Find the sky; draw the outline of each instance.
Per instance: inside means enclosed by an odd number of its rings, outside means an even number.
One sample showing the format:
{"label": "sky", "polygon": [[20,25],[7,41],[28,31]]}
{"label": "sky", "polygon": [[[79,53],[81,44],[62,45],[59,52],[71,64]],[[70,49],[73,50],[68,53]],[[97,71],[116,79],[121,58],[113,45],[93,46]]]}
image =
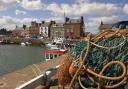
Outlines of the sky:
{"label": "sky", "polygon": [[98,28],[102,20],[103,23],[110,24],[120,21],[124,20],[128,20],[128,0],[0,0],[0,28],[6,28],[9,30],[13,30],[16,26],[16,25],[20,27],[21,26],[24,24],[28,25],[29,27],[31,21],[35,21],[40,22],[44,20],[48,21],[53,20],[60,22],[64,20],[64,14],[66,17],[75,18],[80,18],[80,16],[82,16],[84,17],[85,25],[85,31],[94,33],[98,31]]}

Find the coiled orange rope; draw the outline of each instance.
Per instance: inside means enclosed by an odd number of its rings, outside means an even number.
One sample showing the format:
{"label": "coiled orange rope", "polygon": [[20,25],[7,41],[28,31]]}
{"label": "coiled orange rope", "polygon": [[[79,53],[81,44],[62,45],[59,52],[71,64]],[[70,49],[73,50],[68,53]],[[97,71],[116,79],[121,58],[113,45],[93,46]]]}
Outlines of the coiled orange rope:
{"label": "coiled orange rope", "polygon": [[[84,58],[81,56],[83,56],[83,52],[85,51],[82,51],[80,58],[81,61],[82,59],[80,66],[73,77],[70,83],[69,88],[70,89],[71,89],[74,82],[79,72],[82,68],[84,64],[84,62],[89,52],[90,46],[90,36],[92,35],[88,35],[89,39],[88,40],[87,48]],[[85,49],[84,48],[84,50],[85,50]]]}
{"label": "coiled orange rope", "polygon": [[[100,73],[97,73],[90,68],[83,64],[85,61],[90,49],[90,46],[93,45],[97,47],[103,48],[106,49],[113,49],[121,46],[125,43],[126,39],[124,36],[123,37],[124,41],[119,44],[119,45],[112,47],[106,47],[98,45],[90,41],[90,39],[91,41],[90,36],[87,36],[90,38],[85,40],[88,42],[87,46],[84,50],[86,49],[86,52],[84,58],[83,56],[84,52],[83,54],[84,51],[83,50],[80,56],[80,66],[73,77],[69,87],[69,89],[71,89],[71,86],[72,88],[74,82],[76,78],[79,73],[80,70],[84,68],[85,72],[89,77],[89,79],[96,83],[98,85],[98,89],[101,89],[101,87],[108,88],[114,88],[114,89],[125,83],[128,78],[126,75],[127,73],[128,75],[128,71],[126,71],[127,69],[124,63],[123,63],[119,61],[112,61],[105,65],[101,71]],[[103,73],[110,65],[114,65],[112,64],[119,64],[121,67],[123,71],[121,75],[116,77],[112,77],[104,76]],[[100,34],[99,34],[92,39],[98,39],[97,41],[101,39],[107,35],[110,33],[108,32],[112,32],[112,34],[108,36],[108,38],[115,35],[119,33],[119,35],[122,35],[122,34],[118,32],[120,31],[118,31],[108,30],[110,31],[105,31]],[[104,80],[102,79],[107,80],[111,80],[109,81],[114,80],[119,80],[116,84],[110,85],[103,85],[101,84],[101,80]],[[95,81],[92,76],[91,78],[89,74],[93,75],[99,78],[99,82],[98,83],[96,82]],[[84,89],[88,89],[84,87],[81,82],[80,77],[79,75],[78,79],[80,86]]]}

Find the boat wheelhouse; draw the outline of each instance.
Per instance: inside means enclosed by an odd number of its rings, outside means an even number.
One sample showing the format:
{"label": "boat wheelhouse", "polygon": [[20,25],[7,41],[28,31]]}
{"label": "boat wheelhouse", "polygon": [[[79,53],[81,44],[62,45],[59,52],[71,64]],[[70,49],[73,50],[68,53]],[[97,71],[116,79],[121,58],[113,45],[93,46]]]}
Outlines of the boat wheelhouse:
{"label": "boat wheelhouse", "polygon": [[65,46],[63,45],[65,44],[61,44],[61,45],[52,46],[48,48],[45,49],[45,59],[47,60],[54,59],[60,56],[65,53],[66,53],[67,50]]}

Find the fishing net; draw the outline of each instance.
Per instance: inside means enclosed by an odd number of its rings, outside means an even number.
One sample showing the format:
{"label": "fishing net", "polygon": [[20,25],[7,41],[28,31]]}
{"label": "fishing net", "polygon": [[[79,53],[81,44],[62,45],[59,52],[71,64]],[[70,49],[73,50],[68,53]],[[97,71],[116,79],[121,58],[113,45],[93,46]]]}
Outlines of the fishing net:
{"label": "fishing net", "polygon": [[[126,70],[122,68],[126,68],[124,67],[128,66],[128,36],[124,36],[121,34],[114,34],[113,36],[107,37],[101,37],[101,39],[91,39],[90,43],[91,45],[90,49],[88,53],[88,54],[84,60],[83,67],[88,68],[92,71],[96,73],[98,75],[96,76],[92,74],[94,73],[90,73],[88,69],[85,69],[85,72],[84,70],[82,75],[78,74],[78,79],[76,84],[80,86],[82,89],[82,85],[84,89],[86,86],[87,88],[91,87],[96,88],[98,84],[99,86],[100,84],[101,89],[107,88],[120,89],[128,89],[128,84],[126,80],[127,80],[126,75],[128,74],[124,73]],[[76,44],[72,50],[71,54],[74,56],[73,65],[79,68],[81,61],[81,54],[83,59],[87,49],[88,41],[82,41],[77,43]],[[102,76],[110,77],[112,78],[120,76],[122,75],[122,78],[118,79],[102,78]],[[100,75],[101,77],[97,76]],[[109,62],[110,64],[110,65],[108,64]],[[103,67],[107,66],[106,67],[106,68]],[[123,84],[118,84],[121,83]],[[79,85],[78,83],[79,81]],[[100,89],[99,87],[98,89]]]}

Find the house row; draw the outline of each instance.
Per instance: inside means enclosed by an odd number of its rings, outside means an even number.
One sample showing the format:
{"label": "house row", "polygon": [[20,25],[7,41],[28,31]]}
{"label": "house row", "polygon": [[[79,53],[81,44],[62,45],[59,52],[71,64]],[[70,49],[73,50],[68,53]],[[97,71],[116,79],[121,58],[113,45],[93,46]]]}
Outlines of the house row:
{"label": "house row", "polygon": [[39,36],[45,38],[53,38],[51,39],[58,38],[79,38],[84,35],[84,27],[85,29],[84,20],[82,16],[80,18],[76,19],[71,19],[67,17],[65,18],[65,22],[61,23],[59,23],[55,21],[45,22],[47,21],[43,21],[40,23],[35,22],[37,21],[33,21],[32,20],[31,25],[30,27],[22,28],[17,28],[13,31],[12,35],[13,33],[13,36],[32,36],[30,37]]}
{"label": "house row", "polygon": [[23,37],[30,36],[30,32],[29,27],[26,27],[25,29],[21,27],[17,27],[12,31],[11,35],[14,37],[18,37],[16,36]]}

